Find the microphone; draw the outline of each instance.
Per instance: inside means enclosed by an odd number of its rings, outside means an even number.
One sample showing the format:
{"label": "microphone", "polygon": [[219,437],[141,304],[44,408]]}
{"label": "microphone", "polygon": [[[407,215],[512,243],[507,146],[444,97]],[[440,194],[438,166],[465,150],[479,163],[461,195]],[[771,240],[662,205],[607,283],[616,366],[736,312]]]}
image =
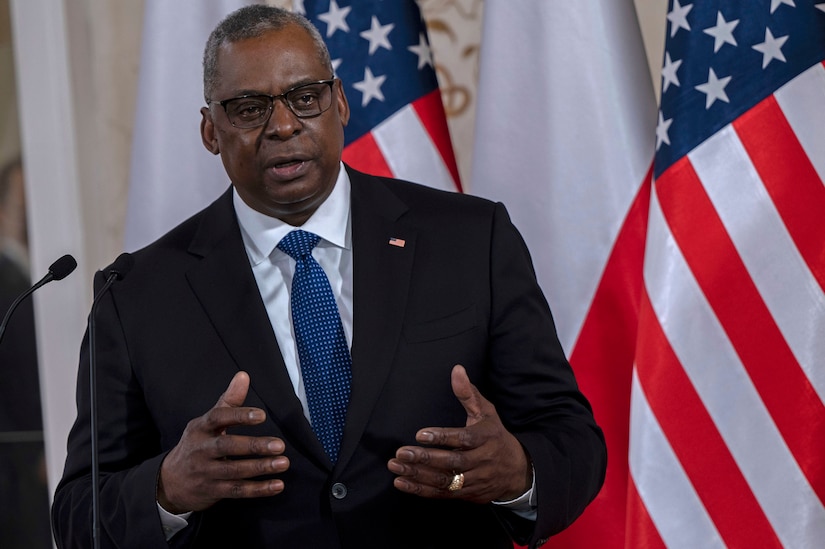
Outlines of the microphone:
{"label": "microphone", "polygon": [[91,449],[93,521],[92,527],[93,547],[99,549],[100,545],[100,474],[98,448],[99,429],[97,399],[97,382],[95,344],[95,318],[97,307],[101,299],[115,281],[123,280],[135,263],[130,253],[121,253],[111,265],[102,271],[105,277],[105,282],[94,298],[88,320],[89,369],[90,397]]}
{"label": "microphone", "polygon": [[0,342],[2,342],[2,338],[8,323],[13,313],[22,300],[42,286],[53,280],[61,280],[73,272],[77,265],[76,261],[71,255],[67,254],[57,260],[50,266],[46,275],[40,280],[16,298],[7,312],[0,326]]}

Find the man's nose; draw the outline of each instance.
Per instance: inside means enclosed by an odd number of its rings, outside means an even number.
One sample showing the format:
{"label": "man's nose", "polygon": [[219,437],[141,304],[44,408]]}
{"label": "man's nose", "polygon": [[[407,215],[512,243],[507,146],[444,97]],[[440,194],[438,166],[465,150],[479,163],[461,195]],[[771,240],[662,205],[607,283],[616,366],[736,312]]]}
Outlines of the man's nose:
{"label": "man's nose", "polygon": [[279,97],[273,101],[270,117],[265,126],[265,133],[272,134],[282,138],[286,138],[298,132],[302,127],[302,121],[291,111],[283,97]]}

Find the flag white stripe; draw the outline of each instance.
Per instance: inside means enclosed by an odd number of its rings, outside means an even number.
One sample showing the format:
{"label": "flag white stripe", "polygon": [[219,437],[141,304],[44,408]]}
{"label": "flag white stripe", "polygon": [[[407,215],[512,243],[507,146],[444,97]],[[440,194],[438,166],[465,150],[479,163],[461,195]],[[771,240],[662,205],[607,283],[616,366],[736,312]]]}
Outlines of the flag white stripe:
{"label": "flag white stripe", "polygon": [[775,93],[776,100],[823,183],[825,183],[825,134],[822,130],[825,126],[825,68],[822,64],[818,63],[789,82]]}
{"label": "flag white stripe", "polygon": [[[825,401],[825,368],[820,367],[825,350],[825,295],[795,245],[748,155],[732,126],[728,125],[688,154],[689,158],[760,294],[797,360],[821,399]],[[720,157],[725,159],[724,163],[717,161]]]}
{"label": "flag white stripe", "polygon": [[[825,537],[825,516],[822,506],[793,457],[712,310],[669,230],[654,191],[652,196],[646,250],[645,285],[657,318],[673,350],[755,496],[780,539],[790,547],[803,547],[814,536]],[[800,528],[800,516],[808,515],[807,528]],[[670,505],[681,506],[677,500]]]}
{"label": "flag white stripe", "polygon": [[631,398],[629,464],[630,472],[640,497],[651,519],[667,547],[671,549],[694,549],[698,547],[705,549],[724,548],[724,543],[675,455],[647,401],[637,373],[634,368],[631,390]]}
{"label": "flag white stripe", "polygon": [[504,202],[531,249],[538,276],[558,321],[559,338],[569,354],[580,331],[618,233],[648,169],[654,150],[656,108],[645,55],[632,0],[609,0],[576,3],[575,8],[561,8],[558,3],[529,0],[487,0],[485,7],[476,122],[476,139],[469,192]]}
{"label": "flag white stripe", "polygon": [[455,191],[456,189],[453,179],[432,139],[412,106],[409,104],[375,127],[372,131],[373,136],[391,170],[396,177],[446,190]]}

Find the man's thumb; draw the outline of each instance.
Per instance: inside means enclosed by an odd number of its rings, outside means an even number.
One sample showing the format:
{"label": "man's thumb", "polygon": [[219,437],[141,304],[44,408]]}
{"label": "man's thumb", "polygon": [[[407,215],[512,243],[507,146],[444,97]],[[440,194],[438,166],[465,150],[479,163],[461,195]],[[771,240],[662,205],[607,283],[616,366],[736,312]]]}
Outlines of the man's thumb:
{"label": "man's thumb", "polygon": [[221,407],[239,407],[243,405],[247,395],[250,383],[249,375],[243,371],[239,371],[231,380],[226,390],[221,396],[216,406]]}
{"label": "man's thumb", "polygon": [[454,394],[462,404],[469,416],[476,417],[481,415],[481,395],[471,382],[465,368],[461,365],[455,365],[452,370],[451,375],[451,383]]}

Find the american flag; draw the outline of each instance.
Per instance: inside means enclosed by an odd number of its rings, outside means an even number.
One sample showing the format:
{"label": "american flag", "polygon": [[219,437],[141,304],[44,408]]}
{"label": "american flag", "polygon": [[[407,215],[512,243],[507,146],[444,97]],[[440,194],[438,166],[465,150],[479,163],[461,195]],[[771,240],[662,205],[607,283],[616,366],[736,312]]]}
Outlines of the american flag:
{"label": "american flag", "polygon": [[825,538],[825,200],[825,2],[801,0],[671,1],[669,6],[656,149],[632,394],[629,462],[630,474],[626,547],[823,547]]}
{"label": "american flag", "polygon": [[350,122],[345,130],[344,161],[356,168],[373,174],[397,177],[448,190],[462,190],[437,80],[426,27],[417,3],[413,0],[294,0],[294,10],[306,15],[319,29],[329,48],[336,76],[342,80],[351,110]]}

